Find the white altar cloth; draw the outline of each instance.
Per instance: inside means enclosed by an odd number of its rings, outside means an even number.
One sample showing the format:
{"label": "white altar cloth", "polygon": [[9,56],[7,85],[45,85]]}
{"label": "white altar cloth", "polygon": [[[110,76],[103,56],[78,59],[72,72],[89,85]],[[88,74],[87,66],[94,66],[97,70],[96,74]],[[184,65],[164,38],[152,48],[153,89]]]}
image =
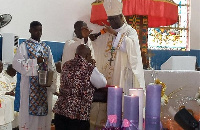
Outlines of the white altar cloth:
{"label": "white altar cloth", "polygon": [[[171,95],[172,98],[169,98],[169,101],[166,106],[161,107],[161,110],[163,113],[161,117],[161,119],[167,120],[165,119],[172,118],[173,120],[173,115],[181,108],[179,107],[183,106],[187,109],[188,109],[192,110],[195,115],[197,115],[199,114],[200,106],[195,100],[188,100],[190,99],[194,99],[199,87],[200,87],[200,71],[189,71],[179,70],[181,71],[175,70],[155,70],[156,74],[157,72],[157,77],[161,82],[165,83],[167,88],[165,93],[167,96],[172,92],[180,88],[182,88],[183,89],[175,92],[178,92]],[[151,75],[153,71],[151,70],[145,70],[145,81],[146,85],[153,82],[153,79]],[[175,113],[172,113],[170,109],[168,108],[171,108]]]}
{"label": "white altar cloth", "polygon": [[171,56],[166,62],[161,65],[161,70],[195,70],[196,58],[196,56]]}
{"label": "white altar cloth", "polygon": [[[157,74],[157,78],[161,80],[160,81],[165,83],[167,87],[166,91],[166,95],[167,95],[176,90],[179,88],[183,88],[183,90],[182,90],[185,95],[192,97],[194,97],[197,92],[199,87],[200,87],[200,71],[193,71],[175,70],[154,70]],[[153,71],[151,70],[145,70],[145,84],[148,85],[149,83],[153,83],[153,79],[151,75]]]}

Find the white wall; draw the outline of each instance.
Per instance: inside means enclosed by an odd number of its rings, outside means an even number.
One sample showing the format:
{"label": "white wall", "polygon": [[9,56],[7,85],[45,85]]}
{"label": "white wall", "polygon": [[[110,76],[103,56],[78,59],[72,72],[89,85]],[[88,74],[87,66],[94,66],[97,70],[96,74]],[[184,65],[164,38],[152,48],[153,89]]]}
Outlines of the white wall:
{"label": "white wall", "polygon": [[191,49],[200,50],[200,12],[199,14],[200,10],[200,0],[191,0],[191,14],[190,29],[190,47]]}
{"label": "white wall", "polygon": [[[12,21],[6,26],[0,29],[0,33],[13,33],[17,35],[21,38],[30,38],[29,29],[29,25],[31,21],[36,20],[40,21],[43,25],[43,34],[42,38],[43,40],[64,42],[72,38],[73,32],[73,24],[78,20],[83,20],[87,23],[90,28],[94,29],[94,32],[98,32],[101,27],[90,23],[90,19],[91,3],[95,0],[0,0],[0,14],[8,13],[12,15],[13,17]],[[191,0],[191,18],[190,33],[190,37],[191,49],[200,49],[200,16],[199,12],[200,6],[200,0]]]}
{"label": "white wall", "polygon": [[94,28],[94,31],[97,32],[100,30],[100,27],[95,27],[98,25],[94,25],[89,22],[90,20],[91,2],[92,4],[93,0],[0,0],[0,14],[7,14],[5,13],[11,14],[13,18],[11,22],[6,26],[0,29],[0,34],[3,33],[13,33],[17,35],[21,38],[28,38],[30,37],[30,33],[28,32],[29,28],[29,24],[34,20],[36,20],[40,21],[43,25],[43,33],[42,40],[55,41],[64,42],[67,40],[71,39],[73,34],[73,27],[74,23],[78,20],[83,20],[87,23],[90,28]]}

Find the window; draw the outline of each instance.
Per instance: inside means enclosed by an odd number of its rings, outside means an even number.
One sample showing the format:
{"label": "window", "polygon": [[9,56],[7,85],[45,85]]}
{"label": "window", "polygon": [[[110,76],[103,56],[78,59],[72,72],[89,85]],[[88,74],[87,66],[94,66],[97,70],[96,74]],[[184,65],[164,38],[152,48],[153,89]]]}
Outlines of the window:
{"label": "window", "polygon": [[183,51],[191,49],[189,47],[189,12],[190,0],[174,0],[175,3],[178,4],[178,16],[179,14],[178,22],[172,25],[168,26],[164,26],[157,28],[148,28],[148,49],[163,50],[181,50]]}

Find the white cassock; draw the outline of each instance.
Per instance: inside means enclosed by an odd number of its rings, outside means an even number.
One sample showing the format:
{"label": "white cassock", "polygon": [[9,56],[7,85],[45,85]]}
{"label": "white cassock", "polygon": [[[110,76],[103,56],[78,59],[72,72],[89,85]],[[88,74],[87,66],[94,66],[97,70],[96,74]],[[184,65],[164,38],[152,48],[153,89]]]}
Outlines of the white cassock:
{"label": "white cassock", "polygon": [[11,76],[7,74],[6,70],[5,69],[2,73],[5,78],[6,81],[8,85],[9,84],[8,88],[7,89],[8,92],[12,91],[16,86],[17,79],[16,76],[12,77]]}
{"label": "white cassock", "polygon": [[[84,38],[80,39],[75,37],[73,39],[66,42],[63,50],[62,61],[62,65],[67,61],[68,61],[74,58],[75,57],[76,49],[79,45],[84,44],[85,44],[84,41]],[[88,43],[87,41],[86,45],[91,49],[91,54],[93,59],[95,59],[94,56],[93,46],[91,41],[89,37],[88,39]]]}
{"label": "white cassock", "polygon": [[13,85],[12,85],[10,80],[5,76],[5,72],[3,70],[1,74],[0,72],[0,105],[1,103],[0,112],[0,130],[12,130],[12,122],[14,119],[14,97],[6,95],[3,95],[7,92],[9,92],[14,88]]}
{"label": "white cassock", "polygon": [[[2,73],[2,74],[5,78],[6,81],[8,85],[6,91],[6,92],[10,92],[11,91],[16,87],[17,77],[16,76],[12,77],[11,76],[7,74],[6,70],[5,69]],[[13,110],[14,112],[14,120],[12,122],[12,128],[18,127],[19,125],[18,116],[18,112],[17,112]],[[11,96],[7,96],[14,102],[15,97]],[[13,106],[14,108],[14,103]]]}
{"label": "white cassock", "polygon": [[[20,100],[19,119],[19,130],[26,130],[24,129],[33,130],[50,130],[51,128],[52,107],[52,93],[56,91],[56,86],[54,82],[53,83],[48,89],[47,87],[48,113],[46,116],[37,116],[29,115],[29,93],[30,87],[29,76],[36,76],[38,75],[37,70],[38,66],[37,65],[37,59],[28,59],[28,55],[27,50],[25,43],[21,43],[16,53],[13,60],[13,68],[20,73],[21,73],[20,92]],[[55,65],[53,60],[53,56],[49,47],[48,68],[49,69],[55,71]]]}
{"label": "white cassock", "polygon": [[[96,40],[95,40],[93,44],[95,57],[97,63],[97,67],[101,73],[105,76],[108,82],[108,85],[113,85],[121,87],[125,93],[126,94],[128,94],[128,90],[131,88],[145,88],[144,73],[141,54],[139,42],[137,32],[130,26],[126,24],[123,24],[123,26],[115,30],[118,32],[118,36],[114,36],[108,33],[102,35]],[[112,51],[111,47],[115,48],[116,49]]]}
{"label": "white cassock", "polygon": [[1,94],[5,94],[5,92],[8,92],[11,87],[7,80],[6,79],[5,75],[2,73],[4,72],[0,73],[0,89],[1,93],[0,91]]}
{"label": "white cassock", "polygon": [[3,70],[1,74],[0,72],[0,91],[9,92],[15,88],[16,84],[16,76],[12,77],[7,74],[5,70],[4,71]]}

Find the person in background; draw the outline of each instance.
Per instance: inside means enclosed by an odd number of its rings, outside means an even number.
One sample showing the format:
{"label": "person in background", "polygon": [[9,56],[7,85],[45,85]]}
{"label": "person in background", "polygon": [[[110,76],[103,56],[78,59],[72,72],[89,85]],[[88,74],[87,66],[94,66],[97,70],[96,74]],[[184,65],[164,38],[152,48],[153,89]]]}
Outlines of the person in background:
{"label": "person in background", "polygon": [[[9,97],[10,99],[14,101],[15,99],[14,95],[15,97],[16,82],[17,82],[16,71],[13,67],[12,64],[8,64],[7,69],[2,72],[6,80],[9,85],[9,88],[7,88],[7,93],[6,91],[5,95],[9,95],[13,97]],[[19,118],[18,114],[19,116],[18,112],[14,111],[14,120],[12,122],[12,126],[13,130],[17,129],[19,125],[19,121],[18,118]]]}
{"label": "person in background", "polygon": [[[0,106],[1,104],[0,111],[1,109],[0,114],[1,117],[0,118],[1,121],[0,130],[4,130],[7,129],[11,130],[12,128],[12,123],[7,121],[12,121],[14,115],[10,114],[13,112],[10,112],[9,111],[12,111],[12,102],[14,99],[14,97],[5,95],[6,91],[7,93],[10,87],[11,88],[13,87],[9,85],[11,85],[9,81],[5,76],[5,69],[3,72],[3,64],[1,60],[0,61]],[[10,113],[8,115],[8,112]],[[9,110],[7,111],[5,110]]]}
{"label": "person in background", "polygon": [[59,73],[61,73],[61,61],[59,61],[55,63],[56,67],[56,71]]}
{"label": "person in background", "polygon": [[[13,101],[14,101],[14,97],[12,97],[16,94],[14,92],[16,84],[16,79],[15,74],[16,76],[16,71],[12,66],[12,64],[9,64],[6,70],[3,70],[3,64],[0,60],[0,90],[3,95],[5,94],[6,95],[11,95],[9,96],[5,96],[8,98]],[[12,122],[12,127],[14,128],[18,126],[18,116],[17,112],[14,112],[14,120]],[[1,126],[0,129],[2,129]]]}
{"label": "person in background", "polygon": [[16,83],[16,79],[15,74],[16,76],[16,70],[12,68],[12,65],[8,65],[7,69],[5,70],[3,70],[3,64],[0,60],[0,91],[4,91],[2,92],[7,95],[13,95],[14,97],[14,92],[13,92],[15,88]]}
{"label": "person in background", "polygon": [[3,64],[1,60],[0,62],[0,93],[4,94],[6,91],[7,86],[10,86],[6,83],[6,79],[2,72],[3,72]]}
{"label": "person in background", "polygon": [[[58,98],[60,85],[60,80],[61,66],[61,61],[59,61],[55,63],[56,69],[55,75],[58,77],[54,78],[56,83],[56,91],[57,92],[53,93],[52,106],[52,110]],[[52,111],[52,124],[54,124],[54,114]]]}
{"label": "person in background", "polygon": [[20,104],[20,87],[21,75],[18,71],[17,73],[17,77],[16,75],[17,78],[15,91],[14,95],[15,93],[14,107],[14,111],[19,112]]}
{"label": "person in background", "polygon": [[5,77],[4,76],[2,72],[3,70],[3,64],[1,60],[0,62],[0,91],[1,91],[3,92],[0,92],[1,93],[3,94],[4,92],[3,91],[5,91],[7,86],[6,83]]}
{"label": "person in background", "polygon": [[89,37],[89,35],[92,31],[93,30],[89,30],[87,24],[83,21],[77,21],[76,23],[75,21],[74,28],[74,32],[76,36],[76,37],[73,38],[73,39],[66,42],[63,50],[62,61],[62,65],[67,61],[73,59],[75,55],[76,49],[78,45],[83,44],[88,45],[91,50],[93,60],[94,58],[94,54],[93,47],[91,41]]}
{"label": "person in background", "polygon": [[55,92],[55,86],[56,86],[54,82],[51,86],[43,86],[39,85],[38,78],[38,70],[43,70],[45,71],[50,70],[55,71],[55,66],[52,53],[50,48],[46,43],[41,41],[42,29],[42,25],[39,21],[34,21],[30,23],[30,27],[29,31],[31,35],[31,38],[20,44],[14,57],[13,62],[13,68],[18,72],[21,74],[20,89],[20,98],[19,119],[20,123],[19,124],[19,130],[29,129],[30,130],[36,130],[40,129],[45,130],[50,130],[51,128],[51,122],[52,98],[52,93]]}
{"label": "person in background", "polygon": [[[12,64],[8,64],[8,66],[6,70],[5,71],[6,74],[13,78],[13,76],[14,78],[16,74],[16,70],[13,68]],[[16,79],[12,79],[11,80],[15,82],[13,83],[16,83]]]}
{"label": "person in background", "polygon": [[62,67],[61,76],[61,81],[60,92],[58,98],[58,99],[53,109],[53,111],[55,114],[55,126],[56,130],[89,130],[90,128],[90,121],[89,123],[90,115],[90,111],[95,87],[97,88],[101,88],[106,86],[107,82],[105,78],[98,70],[95,66],[95,62],[92,58],[91,55],[91,51],[87,45],[82,44],[77,47],[76,52],[74,59],[65,62]]}
{"label": "person in background", "polygon": [[55,91],[54,95],[57,95],[58,97],[60,85],[60,80],[61,66],[61,61],[59,61],[55,63],[56,69],[57,80],[56,81],[56,87],[57,85],[56,92]]}
{"label": "person in background", "polygon": [[15,95],[14,91],[16,86],[17,79],[16,78],[16,71],[12,66],[12,64],[9,64],[6,70],[2,72],[6,79],[9,85],[9,88],[7,88],[7,91],[9,91],[4,94],[13,96]]}

